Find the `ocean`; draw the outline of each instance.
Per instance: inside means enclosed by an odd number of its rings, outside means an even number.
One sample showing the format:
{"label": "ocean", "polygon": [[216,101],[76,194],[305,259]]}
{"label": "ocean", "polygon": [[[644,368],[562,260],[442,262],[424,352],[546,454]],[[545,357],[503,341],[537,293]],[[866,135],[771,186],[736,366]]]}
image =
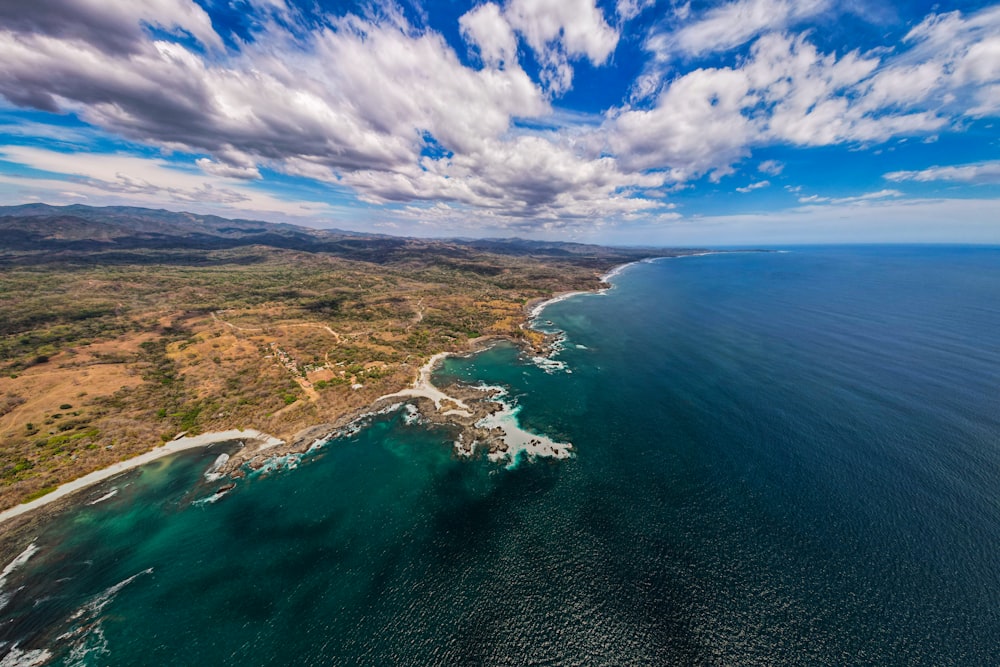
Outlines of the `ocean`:
{"label": "ocean", "polygon": [[220,482],[205,478],[224,446],[183,452],[88,489],[78,506],[46,522],[0,575],[0,664],[125,665],[1000,665],[1000,248],[896,246],[792,248],[785,252],[716,254],[651,261],[624,268],[606,293],[576,296],[546,307],[536,326],[565,334],[554,360],[535,360],[507,344],[441,364],[435,381],[502,386],[522,428],[572,446],[570,459],[457,457],[449,430],[427,425],[405,408],[375,416],[301,457],[284,458],[215,498]]}

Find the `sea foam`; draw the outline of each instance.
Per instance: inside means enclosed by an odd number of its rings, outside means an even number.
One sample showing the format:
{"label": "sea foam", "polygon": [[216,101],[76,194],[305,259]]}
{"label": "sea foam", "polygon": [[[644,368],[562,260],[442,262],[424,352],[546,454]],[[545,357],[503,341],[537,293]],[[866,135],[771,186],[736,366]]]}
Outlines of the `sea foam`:
{"label": "sea foam", "polygon": [[0,667],[38,667],[47,663],[51,660],[52,654],[48,651],[44,649],[33,649],[23,650],[19,648],[17,644],[14,644],[9,651],[0,661]]}
{"label": "sea foam", "polygon": [[230,459],[230,455],[227,453],[221,453],[216,459],[210,468],[203,474],[206,481],[211,482],[221,479],[223,475],[220,471]]}
{"label": "sea foam", "polygon": [[4,590],[9,576],[16,570],[28,562],[34,553],[38,551],[37,546],[33,541],[29,546],[10,562],[0,573],[0,610],[2,610],[9,604],[12,597],[17,591],[11,592]]}
{"label": "sea foam", "polygon": [[100,656],[110,653],[103,628],[104,610],[121,590],[140,577],[153,572],[153,568],[148,568],[113,585],[94,597],[78,609],[69,619],[73,624],[70,630],[57,637],[56,642],[70,643],[70,649],[65,662],[69,665],[87,665],[93,662],[90,656]]}
{"label": "sea foam", "polygon": [[519,423],[518,416],[521,410],[521,406],[511,401],[503,400],[509,393],[501,387],[485,387],[496,392],[492,398],[502,405],[502,409],[475,422],[477,427],[489,430],[498,429],[503,432],[501,438],[507,449],[493,451],[488,456],[489,460],[498,463],[506,460],[508,469],[515,468],[523,458],[533,460],[538,457],[565,459],[572,457],[573,444],[558,442],[546,436],[533,433],[523,428]]}
{"label": "sea foam", "polygon": [[118,494],[119,490],[117,487],[114,487],[106,493],[99,497],[93,500],[87,502],[87,505],[95,505],[110,499]]}

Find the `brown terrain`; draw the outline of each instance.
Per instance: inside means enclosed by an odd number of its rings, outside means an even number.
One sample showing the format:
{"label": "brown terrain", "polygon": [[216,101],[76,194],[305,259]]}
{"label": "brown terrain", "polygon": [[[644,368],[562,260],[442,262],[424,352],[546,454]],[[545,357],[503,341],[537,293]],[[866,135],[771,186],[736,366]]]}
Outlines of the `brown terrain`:
{"label": "brown terrain", "polygon": [[[543,344],[542,334],[522,327],[529,302],[565,291],[599,288],[600,275],[615,265],[664,252],[511,241],[444,242],[364,236],[135,209],[0,208],[0,238],[17,240],[0,248],[0,510],[45,494],[63,483],[144,452],[177,436],[239,428],[254,428],[290,442],[308,427],[336,422],[413,383],[418,370],[435,352],[465,351],[484,338],[503,337],[534,348]],[[73,234],[75,223],[87,234]]]}

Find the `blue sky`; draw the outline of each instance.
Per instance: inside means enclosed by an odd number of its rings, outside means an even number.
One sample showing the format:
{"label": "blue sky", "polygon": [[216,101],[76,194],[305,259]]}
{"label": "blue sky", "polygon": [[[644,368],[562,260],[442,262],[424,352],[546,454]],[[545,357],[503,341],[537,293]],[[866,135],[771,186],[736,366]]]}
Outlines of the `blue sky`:
{"label": "blue sky", "polygon": [[1000,242],[1000,5],[980,2],[929,3],[886,0],[737,0],[722,2],[552,0],[355,2],[303,0],[41,0],[0,6],[0,203],[128,204],[368,231],[425,236],[519,236],[630,244],[715,244],[842,242]]}

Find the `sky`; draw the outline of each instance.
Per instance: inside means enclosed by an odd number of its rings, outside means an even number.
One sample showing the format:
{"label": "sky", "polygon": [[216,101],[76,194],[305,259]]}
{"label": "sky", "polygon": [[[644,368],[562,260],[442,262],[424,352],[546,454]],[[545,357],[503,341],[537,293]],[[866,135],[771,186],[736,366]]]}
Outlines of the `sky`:
{"label": "sky", "polygon": [[1000,243],[1000,3],[885,0],[551,0],[351,2],[307,0],[0,0],[0,203],[133,205],[380,233],[433,237],[518,236],[635,245],[923,242]]}

